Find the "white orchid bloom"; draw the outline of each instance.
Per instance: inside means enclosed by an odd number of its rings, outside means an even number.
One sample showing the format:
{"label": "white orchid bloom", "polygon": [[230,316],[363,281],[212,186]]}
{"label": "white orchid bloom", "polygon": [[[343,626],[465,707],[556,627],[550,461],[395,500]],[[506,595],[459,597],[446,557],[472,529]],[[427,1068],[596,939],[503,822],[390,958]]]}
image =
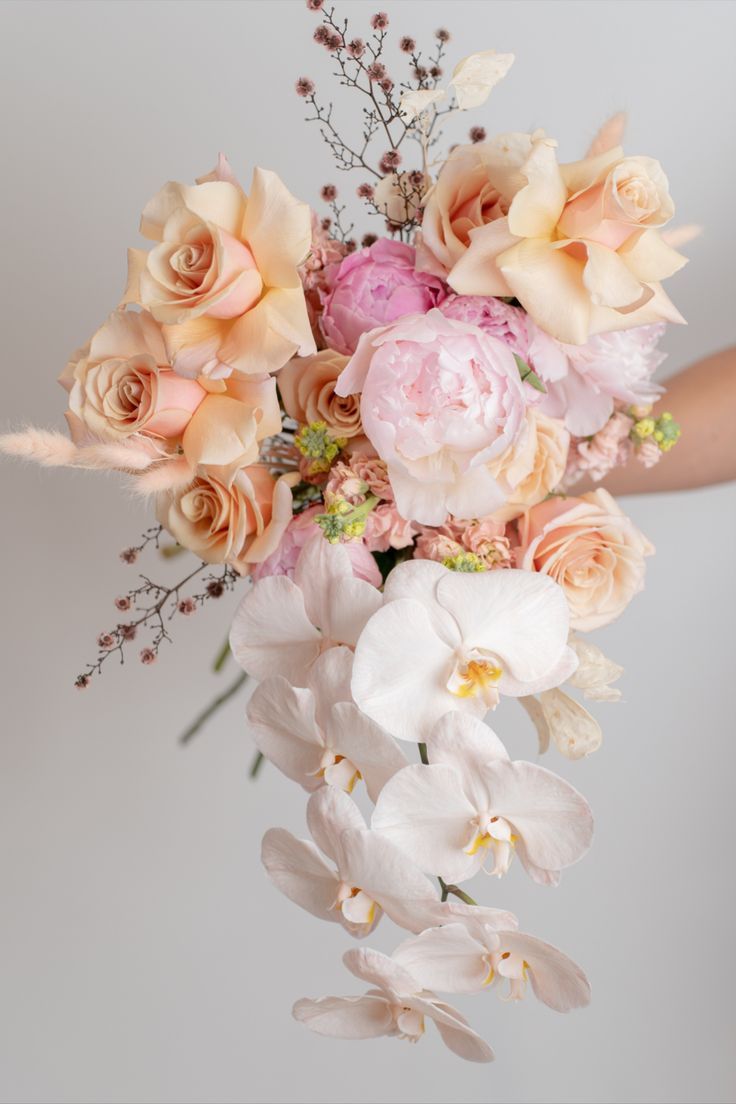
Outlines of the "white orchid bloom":
{"label": "white orchid bloom", "polygon": [[583,758],[591,754],[599,748],[602,742],[602,731],[599,723],[580,703],[557,687],[534,696],[523,697],[519,699],[535,726],[538,737],[540,754],[546,753],[552,741],[561,754],[572,760]]}
{"label": "white orchid bloom", "polygon": [[432,106],[446,98],[446,93],[443,89],[409,90],[400,97],[399,111],[406,121],[412,121],[426,111]]}
{"label": "white orchid bloom", "polygon": [[413,764],[399,771],[382,789],[371,821],[375,831],[387,837],[422,869],[454,883],[465,882],[489,862],[491,874],[502,875],[507,871],[515,851],[531,877],[541,884],[557,884],[561,869],[578,861],[588,849],[592,840],[593,818],[587,802],[569,783],[541,766],[521,761],[511,762],[500,740],[481,721],[455,712],[443,717],[427,741],[429,765]]}
{"label": "white orchid bloom", "polygon": [[577,658],[567,644],[569,613],[563,590],[546,575],[517,570],[502,570],[473,573],[454,572],[430,560],[412,560],[394,567],[385,584],[383,606],[367,623],[357,643],[352,682],[353,698],[362,711],[397,738],[421,742],[441,716],[452,710],[463,710],[480,717],[497,704],[500,695],[525,696],[563,683],[577,666]]}
{"label": "white orchid bloom", "polygon": [[384,783],[408,762],[394,739],[357,709],[351,699],[350,686],[353,656],[348,648],[339,646],[330,649],[317,658],[309,670],[306,688],[294,688],[282,675],[272,675],[257,686],[248,703],[247,716],[259,751],[287,776],[308,791],[314,791],[324,784],[331,785],[350,793],[358,779],[364,779],[369,796],[374,803]]}
{"label": "white orchid bloom", "polygon": [[354,646],[366,622],[381,605],[381,595],[374,586],[354,576],[348,552],[339,544],[331,544],[318,533],[304,546],[296,566],[293,581],[286,576],[272,576],[259,580],[243,599],[236,613],[230,633],[230,645],[236,660],[250,674],[260,681],[273,674],[282,674],[292,686],[305,687],[311,665],[327,649],[340,644]]}
{"label": "white orchid bloom", "polygon": [[317,1000],[305,999],[297,1001],[293,1008],[293,1017],[318,1034],[345,1039],[361,1039],[392,1036],[417,1043],[425,1031],[425,1019],[433,1020],[447,1048],[466,1060],[489,1063],[494,1057],[492,1049],[473,1031],[459,1012],[422,987],[407,969],[380,952],[367,948],[349,950],[343,957],[344,963],[353,974],[373,987],[365,995],[357,997],[325,997]]}
{"label": "white orchid bloom", "polygon": [[499,54],[494,49],[470,55],[459,62],[455,68],[449,84],[454,88],[458,106],[462,110],[478,107],[484,103],[492,90],[507,74],[515,59],[514,54]]}
{"label": "white orchid bloom", "polygon": [[296,838],[284,829],[271,829],[263,836],[262,861],[271,880],[292,901],[317,917],[341,923],[352,934],[361,938],[371,932],[384,912],[396,923],[410,931],[420,931],[423,923],[415,921],[413,903],[437,901],[438,890],[410,859],[387,839],[368,829],[358,808],[348,795],[331,787],[323,787],[310,797],[307,807],[307,821],[314,843]]}
{"label": "white orchid bloom", "polygon": [[400,945],[393,955],[394,960],[406,969],[425,987],[452,993],[477,992],[497,981],[508,980],[507,1000],[522,1000],[528,979],[537,998],[556,1011],[565,1012],[587,1005],[590,999],[590,986],[581,968],[555,947],[525,933],[494,928],[469,915],[464,921],[430,929]]}

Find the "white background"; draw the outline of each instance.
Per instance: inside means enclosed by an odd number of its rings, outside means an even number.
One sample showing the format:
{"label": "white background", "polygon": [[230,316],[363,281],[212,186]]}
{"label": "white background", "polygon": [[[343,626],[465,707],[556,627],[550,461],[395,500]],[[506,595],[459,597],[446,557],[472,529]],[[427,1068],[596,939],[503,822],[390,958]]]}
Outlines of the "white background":
{"label": "white background", "polygon": [[[177,748],[176,734],[225,679],[206,668],[226,632],[231,599],[177,626],[176,642],[153,668],[112,666],[84,695],[70,689],[99,632],[116,620],[111,600],[133,582],[116,553],[147,525],[146,510],[126,497],[115,479],[2,465],[2,735],[0,755],[0,1095],[4,1101],[317,1101],[712,1102],[734,1100],[733,1045],[734,549],[734,487],[628,501],[628,509],[658,547],[646,588],[621,621],[596,637],[626,667],[624,704],[599,707],[606,734],[603,750],[584,763],[546,760],[586,793],[597,815],[594,851],[552,891],[531,885],[517,868],[501,883],[479,878],[478,895],[519,912],[523,927],[562,946],[586,967],[595,990],[592,1008],[563,1018],[534,1002],[506,1006],[490,991],[461,1005],[499,1054],[493,1066],[464,1065],[429,1035],[415,1048],[391,1039],[352,1045],[315,1038],[289,1018],[298,996],[359,991],[339,961],[350,940],[344,932],[298,911],[265,881],[258,858],[260,836],[272,824],[303,830],[303,795],[269,768],[255,785],[246,778],[252,747],[236,702],[187,751]],[[255,162],[277,170],[295,193],[313,203],[321,184],[334,179],[347,195],[360,180],[337,175],[292,90],[301,72],[327,86],[328,58],[309,40],[315,21],[300,0],[240,3],[7,3],[0,8],[2,135],[2,423],[62,425],[63,393],[53,384],[67,357],[99,324],[123,291],[126,246],[137,243],[137,219],[144,202],[169,178],[188,180],[209,169],[223,149],[246,181]],[[445,21],[454,32],[451,60],[483,47],[516,51],[517,65],[486,107],[471,118],[491,131],[544,127],[559,140],[563,161],[580,157],[600,122],[619,107],[631,111],[627,150],[661,158],[678,205],[677,221],[705,224],[690,266],[669,285],[690,326],[668,334],[665,374],[734,340],[733,245],[736,228],[733,76],[734,6],[725,2],[386,2],[395,28],[425,41]],[[516,756],[535,757],[533,732],[511,703],[493,721]],[[341,7],[362,34],[374,4],[342,2]],[[389,950],[398,937],[386,922],[371,942]]]}

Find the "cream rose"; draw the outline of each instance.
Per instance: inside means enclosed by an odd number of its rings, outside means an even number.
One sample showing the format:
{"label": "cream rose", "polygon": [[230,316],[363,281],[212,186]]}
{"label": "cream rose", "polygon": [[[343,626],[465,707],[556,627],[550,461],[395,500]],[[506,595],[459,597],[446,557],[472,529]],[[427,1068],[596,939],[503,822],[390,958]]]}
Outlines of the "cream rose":
{"label": "cream rose", "polygon": [[558,487],[565,473],[570,442],[570,436],[562,421],[552,418],[533,408],[527,410],[526,429],[519,441],[490,466],[495,477],[510,488],[507,503],[493,514],[494,518],[506,522],[516,517],[529,507],[541,502],[551,492]]}
{"label": "cream rose", "polygon": [[159,494],[157,504],[157,518],[180,544],[208,563],[228,563],[242,574],[247,573],[252,565],[261,562],[274,552],[292,516],[291,475],[274,479],[263,465],[253,465],[238,472],[232,481],[227,481],[212,473],[198,475],[192,483],[181,492]]}
{"label": "cream rose", "polygon": [[363,433],[360,415],[359,395],[339,396],[335,393],[335,385],[338,377],[348,362],[349,358],[327,349],[308,357],[292,359],[278,374],[278,385],[287,414],[300,424],[324,421],[333,436],[348,438],[360,437]]}
{"label": "cream rose", "polygon": [[310,354],[315,349],[298,268],[308,254],[311,240],[310,208],[293,197],[274,173],[256,168],[250,196],[246,196],[223,159],[215,172],[194,186],[170,182],[144,207],[140,232],[156,243],[150,250],[130,249],[128,281],[124,302],[145,306],[164,326],[165,341],[175,369],[182,375],[224,378],[235,372],[245,374],[277,371],[294,353]]}
{"label": "cream rose", "polygon": [[554,498],[533,507],[525,513],[519,524],[520,545],[516,553],[517,565],[522,568],[547,574],[563,588],[570,608],[572,629],[587,631],[606,625],[620,615],[644,583],[645,557],[655,552],[653,546],[622,511],[608,492],[600,489],[577,498]]}
{"label": "cream rose", "polygon": [[194,413],[208,394],[198,382],[175,375],[169,364],[160,328],[149,314],[119,310],[112,313],[86,346],[75,354],[59,380],[69,393],[69,413],[87,430],[104,441],[118,440],[137,434],[168,440],[180,438]]}

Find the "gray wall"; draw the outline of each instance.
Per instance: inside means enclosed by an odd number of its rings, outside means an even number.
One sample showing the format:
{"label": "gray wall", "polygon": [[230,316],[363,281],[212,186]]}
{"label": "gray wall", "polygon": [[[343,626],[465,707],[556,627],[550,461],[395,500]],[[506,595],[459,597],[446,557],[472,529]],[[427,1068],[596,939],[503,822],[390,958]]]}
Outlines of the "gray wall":
{"label": "gray wall", "polygon": [[[123,568],[116,555],[147,524],[147,514],[109,478],[3,465],[2,738],[0,745],[0,1096],[7,1101],[708,1101],[734,1100],[733,895],[734,488],[635,500],[627,505],[658,548],[647,586],[622,621],[595,637],[625,668],[625,704],[600,707],[606,744],[589,762],[547,761],[586,792],[597,814],[593,853],[553,892],[531,885],[520,870],[477,886],[486,901],[516,909],[525,928],[561,945],[587,968],[595,991],[591,1009],[563,1018],[533,1002],[505,1006],[490,992],[461,1004],[498,1051],[495,1065],[473,1068],[427,1037],[417,1049],[391,1040],[349,1045],[315,1038],[290,1020],[290,1003],[302,995],[358,991],[338,960],[350,938],[300,912],[266,883],[258,861],[260,836],[273,823],[303,829],[303,795],[269,768],[255,785],[245,777],[252,750],[237,703],[183,752],[176,733],[221,683],[206,669],[226,630],[231,601],[179,625],[176,642],[153,668],[112,666],[85,695],[70,686],[136,568]],[[338,178],[291,88],[300,72],[327,84],[328,59],[309,41],[314,21],[300,0],[241,3],[25,3],[3,5],[0,65],[2,87],[3,423],[61,425],[63,396],[53,383],[67,356],[102,320],[123,289],[125,246],[134,244],[141,205],[166,179],[192,179],[225,150],[246,179],[254,162],[278,170],[294,192],[312,201],[321,183]],[[572,160],[609,112],[630,109],[628,149],[661,158],[678,202],[678,221],[706,224],[689,266],[669,287],[691,325],[668,334],[665,373],[734,340],[733,5],[723,2],[386,2],[396,26],[420,37],[446,21],[454,31],[453,57],[489,46],[517,52],[517,66],[473,120],[501,130],[545,126]],[[499,711],[496,726],[516,756],[534,756],[533,735],[512,704]],[[364,22],[375,5],[342,1],[341,10]],[[390,949],[395,935],[386,923],[374,945]]]}

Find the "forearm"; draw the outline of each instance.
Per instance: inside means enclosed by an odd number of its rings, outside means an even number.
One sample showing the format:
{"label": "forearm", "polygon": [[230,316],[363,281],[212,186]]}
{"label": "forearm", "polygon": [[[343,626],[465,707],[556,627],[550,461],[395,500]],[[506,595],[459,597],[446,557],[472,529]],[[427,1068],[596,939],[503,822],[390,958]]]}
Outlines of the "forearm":
{"label": "forearm", "polygon": [[667,390],[657,408],[670,411],[682,430],[682,435],[676,446],[664,456],[655,467],[647,469],[632,457],[626,466],[615,469],[599,484],[594,484],[587,479],[574,486],[571,492],[577,494],[601,484],[615,495],[670,491],[701,487],[736,480],[736,347],[731,347],[696,362],[666,382]]}

